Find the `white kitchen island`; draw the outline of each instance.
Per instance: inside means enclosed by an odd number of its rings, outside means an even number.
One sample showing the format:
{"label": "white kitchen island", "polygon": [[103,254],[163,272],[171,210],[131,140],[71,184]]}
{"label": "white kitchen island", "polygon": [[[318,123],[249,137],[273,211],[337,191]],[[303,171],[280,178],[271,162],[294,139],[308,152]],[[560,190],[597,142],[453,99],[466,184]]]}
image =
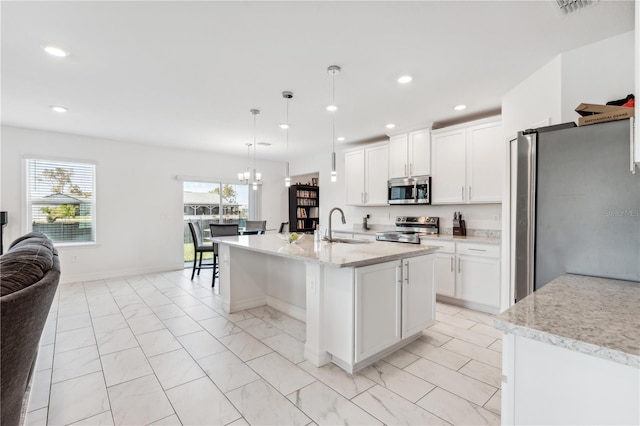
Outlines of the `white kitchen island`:
{"label": "white kitchen island", "polygon": [[503,348],[502,424],[569,425],[606,425],[640,425],[640,283],[577,275],[564,275],[554,280],[516,304],[496,318],[494,326],[504,332]]}
{"label": "white kitchen island", "polygon": [[219,244],[220,292],[224,309],[230,313],[260,306],[267,305],[306,322],[305,358],[318,367],[331,361],[350,372],[360,369],[419,337],[422,330],[435,322],[435,295],[433,281],[433,253],[439,247],[420,245],[372,241],[362,244],[331,243],[314,241],[310,235],[291,245],[278,233],[251,236],[218,237],[212,240]]}

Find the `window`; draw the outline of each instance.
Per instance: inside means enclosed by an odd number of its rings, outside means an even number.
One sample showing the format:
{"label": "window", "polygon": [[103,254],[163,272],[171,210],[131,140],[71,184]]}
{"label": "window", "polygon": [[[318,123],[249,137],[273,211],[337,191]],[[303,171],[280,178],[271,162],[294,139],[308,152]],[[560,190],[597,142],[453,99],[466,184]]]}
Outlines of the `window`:
{"label": "window", "polygon": [[87,243],[96,241],[95,222],[95,165],[91,164],[35,159],[26,159],[27,183],[27,222],[30,230],[44,233],[53,241],[57,243]]}
{"label": "window", "polygon": [[[233,184],[206,182],[194,182],[184,181],[183,186],[183,222],[184,244],[184,263],[193,261],[194,253],[188,222],[198,222],[204,236],[209,236],[209,223],[238,223],[243,226],[249,214],[249,185],[243,184]],[[202,258],[207,259],[207,255]]]}

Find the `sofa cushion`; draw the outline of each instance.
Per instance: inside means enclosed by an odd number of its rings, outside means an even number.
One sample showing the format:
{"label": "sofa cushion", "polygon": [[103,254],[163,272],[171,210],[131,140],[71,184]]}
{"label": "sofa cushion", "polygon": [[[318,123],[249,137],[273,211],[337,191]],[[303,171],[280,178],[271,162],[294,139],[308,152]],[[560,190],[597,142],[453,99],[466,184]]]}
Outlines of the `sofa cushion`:
{"label": "sofa cushion", "polygon": [[[55,249],[48,247],[51,244],[45,244],[36,237],[28,240],[24,240],[19,244],[14,244],[9,252],[0,257],[0,296],[4,296],[20,290],[37,282],[52,268],[55,254]],[[36,240],[32,244],[30,240]]]}
{"label": "sofa cushion", "polygon": [[48,248],[52,251],[55,251],[52,241],[43,233],[34,231],[25,235],[20,237],[12,242],[8,250],[11,251],[14,247],[18,247],[25,244],[36,244],[44,246]]}

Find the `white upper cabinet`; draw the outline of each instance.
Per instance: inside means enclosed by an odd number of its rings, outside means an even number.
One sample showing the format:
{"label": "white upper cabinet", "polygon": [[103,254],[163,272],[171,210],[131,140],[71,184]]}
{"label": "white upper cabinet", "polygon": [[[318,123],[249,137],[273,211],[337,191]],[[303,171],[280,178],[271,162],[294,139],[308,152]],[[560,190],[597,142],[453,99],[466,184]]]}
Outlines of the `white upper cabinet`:
{"label": "white upper cabinet", "polygon": [[433,131],[432,204],[491,203],[502,203],[503,178],[505,165],[505,145],[502,134],[500,121],[483,120],[483,122],[459,126],[452,130]]}
{"label": "white upper cabinet", "polygon": [[430,129],[424,129],[413,132],[392,136],[389,143],[389,178],[400,178],[414,176],[430,175],[431,171],[431,148]]}
{"label": "white upper cabinet", "polygon": [[368,147],[360,150],[349,151],[345,153],[346,204],[351,205],[387,205],[387,191],[389,146],[386,144]]}
{"label": "white upper cabinet", "polygon": [[497,122],[476,126],[468,130],[467,163],[467,201],[474,203],[502,202],[503,178],[505,163],[505,144],[503,140],[501,124]]}
{"label": "white upper cabinet", "polygon": [[443,133],[433,134],[433,169],[431,185],[431,204],[444,203],[461,203],[465,202],[465,171],[466,131],[463,129]]}

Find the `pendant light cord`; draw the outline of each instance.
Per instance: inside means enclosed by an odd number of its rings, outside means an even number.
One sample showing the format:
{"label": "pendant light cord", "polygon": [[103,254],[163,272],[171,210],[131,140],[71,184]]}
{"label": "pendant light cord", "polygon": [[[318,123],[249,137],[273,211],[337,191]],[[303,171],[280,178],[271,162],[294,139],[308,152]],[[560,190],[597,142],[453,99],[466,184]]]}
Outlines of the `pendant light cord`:
{"label": "pendant light cord", "polygon": [[[335,152],[335,114],[332,114],[332,151]],[[332,73],[332,105],[336,106],[335,105],[335,73],[336,72]]]}

